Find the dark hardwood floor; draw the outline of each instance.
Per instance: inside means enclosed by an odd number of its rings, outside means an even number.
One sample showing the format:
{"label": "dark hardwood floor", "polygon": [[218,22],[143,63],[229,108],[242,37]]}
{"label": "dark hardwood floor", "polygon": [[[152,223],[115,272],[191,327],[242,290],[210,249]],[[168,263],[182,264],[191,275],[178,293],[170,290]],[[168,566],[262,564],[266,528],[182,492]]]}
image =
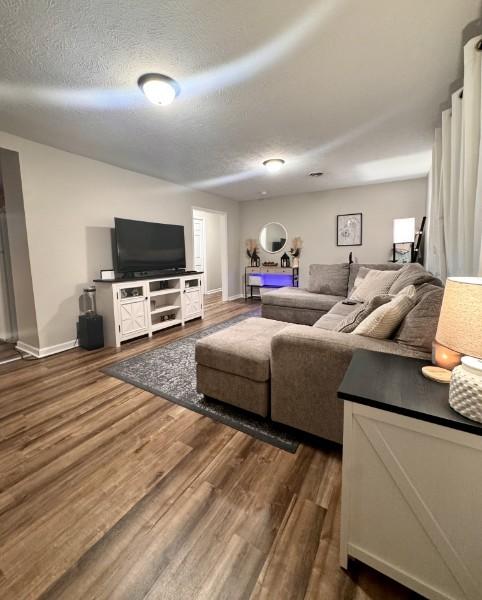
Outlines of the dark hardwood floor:
{"label": "dark hardwood floor", "polygon": [[124,345],[120,350],[109,348],[91,352],[76,349],[37,361],[18,361],[0,367],[0,595],[3,600],[46,599],[207,599],[323,599],[404,599],[413,597],[407,590],[360,564],[353,564],[348,574],[338,567],[341,453],[338,448],[320,443],[319,448],[301,444],[296,454],[287,453],[102,373],[101,369],[110,363],[147,350],[260,306],[242,301],[222,303],[217,296],[207,298],[206,319]]}

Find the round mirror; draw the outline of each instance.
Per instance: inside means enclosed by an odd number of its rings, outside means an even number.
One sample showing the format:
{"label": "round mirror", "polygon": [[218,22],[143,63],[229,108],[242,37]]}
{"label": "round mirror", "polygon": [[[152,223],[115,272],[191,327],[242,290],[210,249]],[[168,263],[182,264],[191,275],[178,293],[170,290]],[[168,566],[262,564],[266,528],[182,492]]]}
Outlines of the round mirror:
{"label": "round mirror", "polygon": [[263,250],[269,253],[274,253],[282,251],[285,247],[287,242],[287,230],[281,223],[272,222],[267,224],[261,229],[260,236],[260,244]]}

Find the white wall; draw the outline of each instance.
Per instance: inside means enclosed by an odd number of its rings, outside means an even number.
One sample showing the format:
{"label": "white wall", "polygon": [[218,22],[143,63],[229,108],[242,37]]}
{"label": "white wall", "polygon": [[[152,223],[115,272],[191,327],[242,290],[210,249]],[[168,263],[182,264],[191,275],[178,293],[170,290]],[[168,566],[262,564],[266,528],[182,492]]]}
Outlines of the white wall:
{"label": "white wall", "polygon": [[5,221],[8,240],[7,261],[11,270],[11,277],[7,278],[8,283],[14,288],[5,290],[14,301],[16,326],[12,321],[11,337],[18,335],[18,339],[24,343],[37,348],[39,344],[38,325],[36,315],[35,299],[26,221],[26,216],[20,171],[19,155],[15,152],[0,148],[0,167],[5,203]]}
{"label": "white wall", "polygon": [[[244,241],[249,238],[259,239],[260,230],[264,224],[273,221],[281,222],[287,229],[289,243],[294,236],[301,236],[304,243],[301,259],[300,273],[302,286],[307,285],[308,266],[313,263],[326,263],[347,262],[349,253],[352,250],[354,258],[360,262],[386,262],[391,256],[393,219],[401,217],[416,217],[417,227],[425,213],[425,206],[427,194],[427,178],[420,179],[348,188],[268,199],[257,200],[241,203],[241,267],[244,275],[244,267],[248,262],[244,247]],[[351,247],[336,247],[336,215],[363,212],[363,245]],[[272,254],[261,252],[261,259],[279,261],[282,253]]]}
{"label": "white wall", "polygon": [[221,226],[222,222],[221,215],[213,212],[194,210],[192,216],[204,219],[206,254],[206,263],[205,267],[206,275],[206,291],[220,290],[222,286],[221,252],[224,250],[221,247]]}
{"label": "white wall", "polygon": [[83,286],[99,275],[99,269],[112,267],[110,232],[114,216],[185,225],[187,266],[192,266],[192,206],[203,207],[227,212],[228,238],[229,296],[239,295],[239,207],[237,202],[190,189],[59,150],[0,132],[0,146],[19,152],[30,255],[40,347],[45,348],[76,339],[75,326],[78,313],[78,298]]}

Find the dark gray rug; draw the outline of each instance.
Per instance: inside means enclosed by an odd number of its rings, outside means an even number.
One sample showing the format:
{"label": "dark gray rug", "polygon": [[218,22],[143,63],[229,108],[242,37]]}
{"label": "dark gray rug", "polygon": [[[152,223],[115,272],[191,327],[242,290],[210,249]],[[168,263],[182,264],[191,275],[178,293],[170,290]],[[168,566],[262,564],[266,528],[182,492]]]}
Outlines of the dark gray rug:
{"label": "dark gray rug", "polygon": [[279,448],[295,453],[300,441],[295,432],[255,415],[205,397],[196,391],[195,344],[197,340],[228,327],[254,315],[249,314],[236,317],[175,341],[163,346],[117,363],[104,369],[103,372],[134,385],[196,412],[207,416]]}

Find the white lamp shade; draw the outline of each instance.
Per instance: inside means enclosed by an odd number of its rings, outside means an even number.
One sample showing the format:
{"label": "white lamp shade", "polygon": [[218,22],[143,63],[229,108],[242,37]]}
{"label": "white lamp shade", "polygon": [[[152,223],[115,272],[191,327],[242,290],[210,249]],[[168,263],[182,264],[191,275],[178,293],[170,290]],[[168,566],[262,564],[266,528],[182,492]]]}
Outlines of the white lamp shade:
{"label": "white lamp shade", "polygon": [[458,353],[482,359],[482,277],[452,277],[447,279],[436,336],[436,342]]}
{"label": "white lamp shade", "polygon": [[400,243],[405,243],[414,242],[415,234],[415,218],[403,218],[399,219],[394,219],[393,224],[393,243],[397,244]]}

